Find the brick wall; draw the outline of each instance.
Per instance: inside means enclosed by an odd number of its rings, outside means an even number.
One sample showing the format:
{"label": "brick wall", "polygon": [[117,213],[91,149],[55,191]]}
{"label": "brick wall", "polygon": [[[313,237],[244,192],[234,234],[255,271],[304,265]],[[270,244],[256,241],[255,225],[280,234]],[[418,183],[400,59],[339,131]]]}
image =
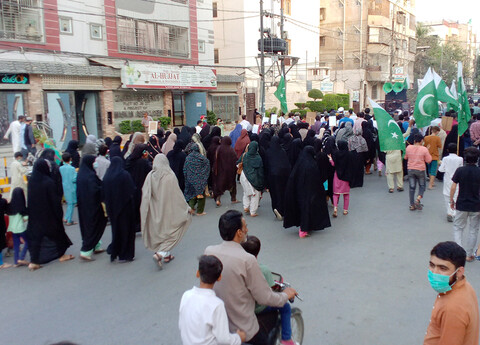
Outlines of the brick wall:
{"label": "brick wall", "polygon": [[45,111],[43,95],[42,84],[42,79],[40,75],[36,75],[30,74],[30,89],[27,96],[27,114],[35,120],[37,114],[41,114],[44,116]]}
{"label": "brick wall", "polygon": [[102,125],[103,136],[106,137],[108,136],[113,138],[116,134],[115,127],[113,124],[111,125],[108,124],[108,112],[112,112],[113,116],[112,123],[114,122],[115,115],[113,109],[113,89],[117,89],[119,82],[119,78],[103,78],[103,83],[104,91],[100,92],[100,105]]}

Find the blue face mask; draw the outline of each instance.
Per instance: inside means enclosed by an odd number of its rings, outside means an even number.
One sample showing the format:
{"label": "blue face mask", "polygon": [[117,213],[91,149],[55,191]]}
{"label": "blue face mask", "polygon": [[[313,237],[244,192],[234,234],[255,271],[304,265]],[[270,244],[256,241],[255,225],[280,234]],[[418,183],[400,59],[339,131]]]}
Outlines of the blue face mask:
{"label": "blue face mask", "polygon": [[449,282],[450,278],[451,277],[457,272],[459,268],[457,268],[457,270],[450,275],[445,275],[433,273],[431,270],[428,270],[428,279],[432,288],[439,293],[444,293],[449,291],[452,290],[452,289]]}

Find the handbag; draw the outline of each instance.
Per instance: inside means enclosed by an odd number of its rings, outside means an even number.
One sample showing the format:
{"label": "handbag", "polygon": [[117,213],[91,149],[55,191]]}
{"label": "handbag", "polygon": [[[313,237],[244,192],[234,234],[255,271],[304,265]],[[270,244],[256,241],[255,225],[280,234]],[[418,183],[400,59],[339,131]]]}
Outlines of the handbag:
{"label": "handbag", "polygon": [[242,159],[240,163],[238,164],[237,169],[237,174],[240,175],[242,173],[243,169],[243,161],[244,153],[242,156]]}

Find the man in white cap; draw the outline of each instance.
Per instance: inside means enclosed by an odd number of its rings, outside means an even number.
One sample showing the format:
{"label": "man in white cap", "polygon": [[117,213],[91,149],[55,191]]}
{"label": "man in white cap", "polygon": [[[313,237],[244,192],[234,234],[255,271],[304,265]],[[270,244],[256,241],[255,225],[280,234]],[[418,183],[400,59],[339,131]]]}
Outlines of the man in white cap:
{"label": "man in white cap", "polygon": [[344,114],[344,108],[342,107],[341,106],[338,110],[339,113],[341,118],[338,123],[339,128],[340,127],[342,123],[350,122],[352,125],[353,127],[354,123],[354,120],[350,118],[350,113],[348,112]]}

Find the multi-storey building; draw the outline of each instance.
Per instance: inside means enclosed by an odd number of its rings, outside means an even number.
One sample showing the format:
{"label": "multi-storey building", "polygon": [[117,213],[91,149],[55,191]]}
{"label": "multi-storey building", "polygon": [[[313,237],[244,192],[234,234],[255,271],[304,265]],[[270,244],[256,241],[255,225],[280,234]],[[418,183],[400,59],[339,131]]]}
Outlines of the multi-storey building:
{"label": "multi-storey building", "polygon": [[[307,98],[308,89],[313,86],[307,82],[309,70],[315,68],[315,60],[318,64],[319,52],[318,26],[320,13],[318,1],[286,0],[274,1],[263,0],[265,37],[278,38],[284,38],[288,44],[288,51],[284,53],[287,73],[287,101],[290,109],[295,107],[294,102],[304,102]],[[245,73],[245,100],[239,100],[241,110],[252,116],[254,108],[259,108],[260,84],[259,68],[260,62],[258,41],[260,37],[260,1],[238,0],[213,0],[214,17],[221,20],[214,23],[215,49],[215,65],[236,67],[237,73]],[[267,54],[265,73],[266,88],[265,107],[269,108],[274,106],[279,107],[279,103],[273,94],[280,77],[278,67],[275,63],[278,59],[278,54]],[[282,7],[284,14],[284,28],[283,37],[280,31],[280,15]],[[242,108],[243,103],[246,108]]]}
{"label": "multi-storey building", "polygon": [[427,22],[423,24],[430,29],[429,35],[437,36],[440,40],[440,43],[443,44],[450,41],[455,42],[464,50],[466,56],[463,67],[465,72],[466,77],[465,80],[467,87],[473,88],[473,79],[472,77],[476,66],[477,50],[477,37],[473,30],[471,23],[462,23],[443,20],[436,22]]}
{"label": "multi-storey building", "polygon": [[125,0],[4,0],[0,2],[0,101],[2,110],[0,124],[4,130],[15,117],[24,113],[48,124],[59,148],[63,148],[71,138],[83,140],[87,134],[112,135],[121,120],[140,118],[145,111],[154,117],[170,116],[174,125],[194,125],[201,114],[212,107],[208,93],[212,92],[217,100],[231,96],[216,86],[226,83],[240,84],[242,77],[217,75],[214,68],[212,0],[165,0],[159,1]]}
{"label": "multi-storey building", "polygon": [[320,48],[319,69],[318,78],[324,79],[328,74],[333,84],[334,91],[338,93],[350,93],[353,97],[355,111],[368,105],[366,102],[367,96],[377,101],[386,98],[382,88],[384,82],[403,81],[407,75],[413,82],[413,68],[416,50],[415,28],[416,24],[414,12],[415,4],[414,0],[320,0],[320,35],[319,42]]}

